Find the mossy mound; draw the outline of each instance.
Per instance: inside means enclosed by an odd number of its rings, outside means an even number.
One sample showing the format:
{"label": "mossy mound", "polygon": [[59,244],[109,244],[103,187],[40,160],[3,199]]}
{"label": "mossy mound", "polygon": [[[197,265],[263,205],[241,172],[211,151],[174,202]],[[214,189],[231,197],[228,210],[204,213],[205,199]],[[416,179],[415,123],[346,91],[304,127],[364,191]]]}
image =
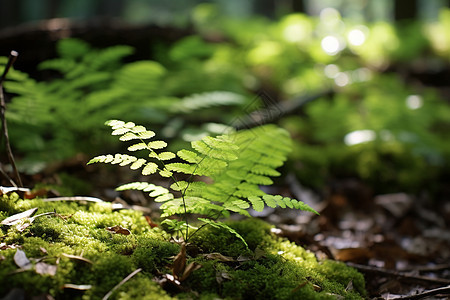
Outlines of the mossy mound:
{"label": "mossy mound", "polygon": [[[180,284],[167,284],[167,274],[171,274],[171,265],[173,258],[180,250],[180,245],[169,241],[171,237],[159,228],[151,228],[139,212],[128,210],[112,211],[110,203],[50,202],[37,199],[24,201],[13,194],[0,197],[0,222],[12,215],[34,208],[39,208],[36,215],[48,212],[52,214],[29,218],[23,218],[19,222],[0,226],[0,297],[17,292],[28,297],[48,294],[57,299],[100,299],[137,268],[142,270],[114,291],[109,299],[320,299],[330,298],[361,299],[365,295],[364,280],[361,274],[343,264],[331,261],[318,262],[313,254],[294,244],[272,235],[268,224],[256,219],[228,223],[247,240],[249,248],[229,233],[213,228],[205,228],[198,232],[191,241],[193,246],[188,248],[188,263],[195,262],[202,267],[193,272]],[[129,230],[130,234],[115,233],[107,229],[116,226]],[[21,265],[18,255],[21,250],[30,262],[28,266]]]}

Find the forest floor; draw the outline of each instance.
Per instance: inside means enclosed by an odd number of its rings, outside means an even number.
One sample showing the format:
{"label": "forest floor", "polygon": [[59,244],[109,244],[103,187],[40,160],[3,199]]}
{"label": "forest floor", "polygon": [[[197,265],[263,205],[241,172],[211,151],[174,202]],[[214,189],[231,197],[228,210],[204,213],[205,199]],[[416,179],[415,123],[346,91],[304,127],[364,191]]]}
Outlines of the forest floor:
{"label": "forest floor", "polygon": [[[275,226],[274,232],[313,252],[317,258],[341,261],[359,270],[365,277],[369,299],[447,299],[450,295],[450,202],[446,201],[445,195],[438,199],[431,199],[427,194],[415,195],[401,193],[374,195],[368,186],[352,178],[335,182],[333,188],[323,192],[321,196],[301,185],[293,175],[288,175],[284,187],[277,186],[275,192],[301,199],[321,213],[317,215],[296,211],[267,208],[262,213],[252,212],[253,216],[263,219]],[[47,173],[34,176],[28,180],[37,180],[43,183],[61,183],[58,173],[68,173],[90,182],[90,187],[96,187],[91,195],[105,200],[126,203],[144,211],[153,218],[158,219],[158,207],[143,193],[131,190],[120,194],[114,191],[114,187],[130,181],[132,175],[125,170],[112,173],[107,168],[96,166],[85,166],[85,158],[79,157],[56,166]]]}

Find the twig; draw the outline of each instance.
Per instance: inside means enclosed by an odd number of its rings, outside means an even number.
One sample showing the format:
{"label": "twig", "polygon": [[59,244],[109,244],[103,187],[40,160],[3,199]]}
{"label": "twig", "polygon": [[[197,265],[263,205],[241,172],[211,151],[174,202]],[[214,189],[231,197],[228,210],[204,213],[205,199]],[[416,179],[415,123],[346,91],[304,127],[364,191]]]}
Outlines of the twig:
{"label": "twig", "polygon": [[429,266],[419,267],[415,267],[412,269],[403,269],[400,271],[405,272],[409,271],[428,272],[436,272],[445,270],[449,269],[450,271],[450,264],[440,264],[438,265]]}
{"label": "twig", "polygon": [[125,278],[121,281],[108,292],[102,299],[102,300],[106,300],[111,296],[113,292],[130,279],[135,275],[143,269],[139,268],[137,269],[131,273]]}
{"label": "twig", "polygon": [[[16,51],[11,51],[8,62],[2,75],[0,79],[0,115],[2,124],[3,132],[3,136],[5,137],[6,149],[7,154],[9,161],[12,166],[19,187],[23,187],[23,185],[18,171],[15,162],[12,152],[9,139],[7,124],[5,116],[6,106],[3,91],[3,83],[9,70],[14,63],[17,58],[18,54]],[[13,185],[17,187],[16,183]]]}
{"label": "twig", "polygon": [[281,117],[295,113],[308,103],[313,101],[319,98],[332,94],[332,90],[325,90],[316,94],[305,96],[301,96],[284,102],[266,101],[265,102],[263,98],[264,107],[258,110],[252,112],[231,126],[233,126],[236,130],[251,128],[269,123],[274,122],[280,119]]}
{"label": "twig", "polygon": [[410,300],[421,299],[426,297],[441,294],[450,294],[450,285],[447,286],[434,289],[422,292],[418,294],[406,296],[399,297],[393,298],[391,299],[394,300],[400,299],[403,300],[407,299]]}
{"label": "twig", "polygon": [[438,278],[433,278],[425,276],[417,276],[404,273],[393,270],[389,270],[381,268],[374,267],[357,264],[348,262],[347,265],[357,269],[364,272],[381,274],[387,276],[396,277],[400,280],[419,282],[425,282],[441,284],[450,284],[450,279]]}
{"label": "twig", "polygon": [[17,185],[15,183],[10,177],[3,169],[3,166],[0,162],[0,172],[10,183],[13,187],[17,188]]}
{"label": "twig", "polygon": [[76,196],[72,197],[58,197],[43,199],[42,201],[46,202],[63,201],[83,201],[99,203],[101,203],[106,202],[98,198],[93,197],[81,196]]}

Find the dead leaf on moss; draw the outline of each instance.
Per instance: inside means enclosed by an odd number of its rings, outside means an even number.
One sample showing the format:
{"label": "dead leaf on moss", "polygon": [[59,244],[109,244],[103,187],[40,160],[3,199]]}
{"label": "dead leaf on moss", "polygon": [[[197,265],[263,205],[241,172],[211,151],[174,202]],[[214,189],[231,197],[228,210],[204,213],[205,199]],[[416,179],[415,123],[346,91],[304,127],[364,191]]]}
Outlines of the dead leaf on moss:
{"label": "dead leaf on moss", "polygon": [[28,270],[32,268],[32,266],[31,262],[27,257],[24,251],[17,249],[15,254],[14,257],[14,261],[18,267],[24,270]]}
{"label": "dead leaf on moss", "polygon": [[186,264],[186,247],[185,243],[182,243],[181,246],[180,251],[175,257],[172,266],[172,273],[175,279],[179,279],[184,271]]}
{"label": "dead leaf on moss", "polygon": [[37,208],[33,208],[28,210],[11,216],[3,220],[0,224],[9,226],[17,224],[23,220],[23,219],[32,217],[36,212],[39,209]]}
{"label": "dead leaf on moss", "polygon": [[4,243],[0,243],[0,250],[13,249],[18,248],[18,245],[12,244],[11,245]]}
{"label": "dead leaf on moss", "polygon": [[64,283],[63,288],[68,289],[73,289],[77,290],[84,291],[88,290],[92,288],[92,285],[83,285],[69,284],[65,284]]}
{"label": "dead leaf on moss", "polygon": [[180,279],[181,282],[187,279],[193,271],[200,269],[203,266],[195,262],[190,262],[192,263],[188,264],[184,270],[183,274]]}
{"label": "dead leaf on moss", "polygon": [[265,257],[266,252],[263,250],[258,246],[259,247],[256,247],[254,256],[255,260],[257,260],[263,257]]}
{"label": "dead leaf on moss", "polygon": [[53,276],[55,275],[57,270],[57,266],[55,265],[48,264],[43,262],[38,262],[37,264],[36,262],[35,269],[36,273],[40,274],[41,275],[48,275]]}
{"label": "dead leaf on moss", "polygon": [[105,229],[108,231],[116,234],[129,235],[131,234],[130,230],[129,230],[118,225],[110,227],[108,227]]}
{"label": "dead leaf on moss", "polygon": [[224,262],[235,262],[236,260],[231,257],[225,256],[219,253],[210,253],[201,255],[208,259],[213,260],[218,260]]}
{"label": "dead leaf on moss", "polygon": [[29,191],[31,190],[25,191],[24,196],[23,194],[24,199],[34,199],[38,197],[46,197],[48,193],[48,189],[44,188],[39,189],[35,190]]}
{"label": "dead leaf on moss", "polygon": [[150,217],[149,216],[145,216],[145,218],[150,227],[153,228],[158,227],[158,224],[154,223]]}
{"label": "dead leaf on moss", "polygon": [[216,280],[218,284],[222,284],[225,280],[232,280],[232,277],[228,272],[224,271],[217,271],[216,274]]}
{"label": "dead leaf on moss", "polygon": [[345,289],[346,292],[352,291],[354,289],[353,285],[353,281],[351,280],[350,280]]}
{"label": "dead leaf on moss", "polygon": [[91,264],[92,264],[94,263],[90,260],[81,256],[72,255],[70,254],[62,253],[62,256],[67,257],[65,258],[73,259],[85,262]]}

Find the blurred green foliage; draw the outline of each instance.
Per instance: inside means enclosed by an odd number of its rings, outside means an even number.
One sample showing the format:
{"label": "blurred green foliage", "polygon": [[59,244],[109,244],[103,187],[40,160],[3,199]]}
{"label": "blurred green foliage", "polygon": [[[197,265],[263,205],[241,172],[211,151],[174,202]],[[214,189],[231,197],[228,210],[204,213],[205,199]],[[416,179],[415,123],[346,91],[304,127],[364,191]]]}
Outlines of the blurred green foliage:
{"label": "blurred green foliage", "polygon": [[[41,68],[57,70],[60,75],[51,81],[38,82],[15,70],[5,84],[6,91],[15,95],[7,111],[14,147],[27,157],[36,154],[45,154],[49,159],[64,158],[81,151],[91,153],[111,143],[101,139],[106,136],[101,128],[106,119],[125,118],[160,129],[162,135],[181,143],[202,137],[208,133],[219,133],[223,128],[261,104],[256,96],[259,91],[268,91],[272,101],[281,107],[288,106],[299,97],[331,90],[332,94],[307,104],[301,112],[289,111],[277,121],[295,136],[297,148],[292,155],[292,168],[304,184],[320,189],[328,178],[343,176],[354,176],[367,181],[383,191],[414,191],[433,187],[449,166],[450,152],[449,134],[450,112],[448,104],[439,96],[441,91],[425,84],[436,85],[433,77],[424,84],[416,75],[448,74],[450,61],[450,10],[442,10],[438,21],[433,23],[410,22],[397,25],[381,22],[363,24],[341,18],[338,11],[330,8],[323,11],[319,17],[311,17],[301,14],[290,14],[276,21],[258,17],[235,19],[223,16],[215,5],[201,4],[192,12],[191,21],[196,33],[169,46],[155,45],[156,56],[151,60],[123,63],[122,58],[134,51],[125,45],[99,50],[77,40],[61,40],[58,48],[60,58],[42,63]],[[251,98],[258,103],[251,106]]]}

